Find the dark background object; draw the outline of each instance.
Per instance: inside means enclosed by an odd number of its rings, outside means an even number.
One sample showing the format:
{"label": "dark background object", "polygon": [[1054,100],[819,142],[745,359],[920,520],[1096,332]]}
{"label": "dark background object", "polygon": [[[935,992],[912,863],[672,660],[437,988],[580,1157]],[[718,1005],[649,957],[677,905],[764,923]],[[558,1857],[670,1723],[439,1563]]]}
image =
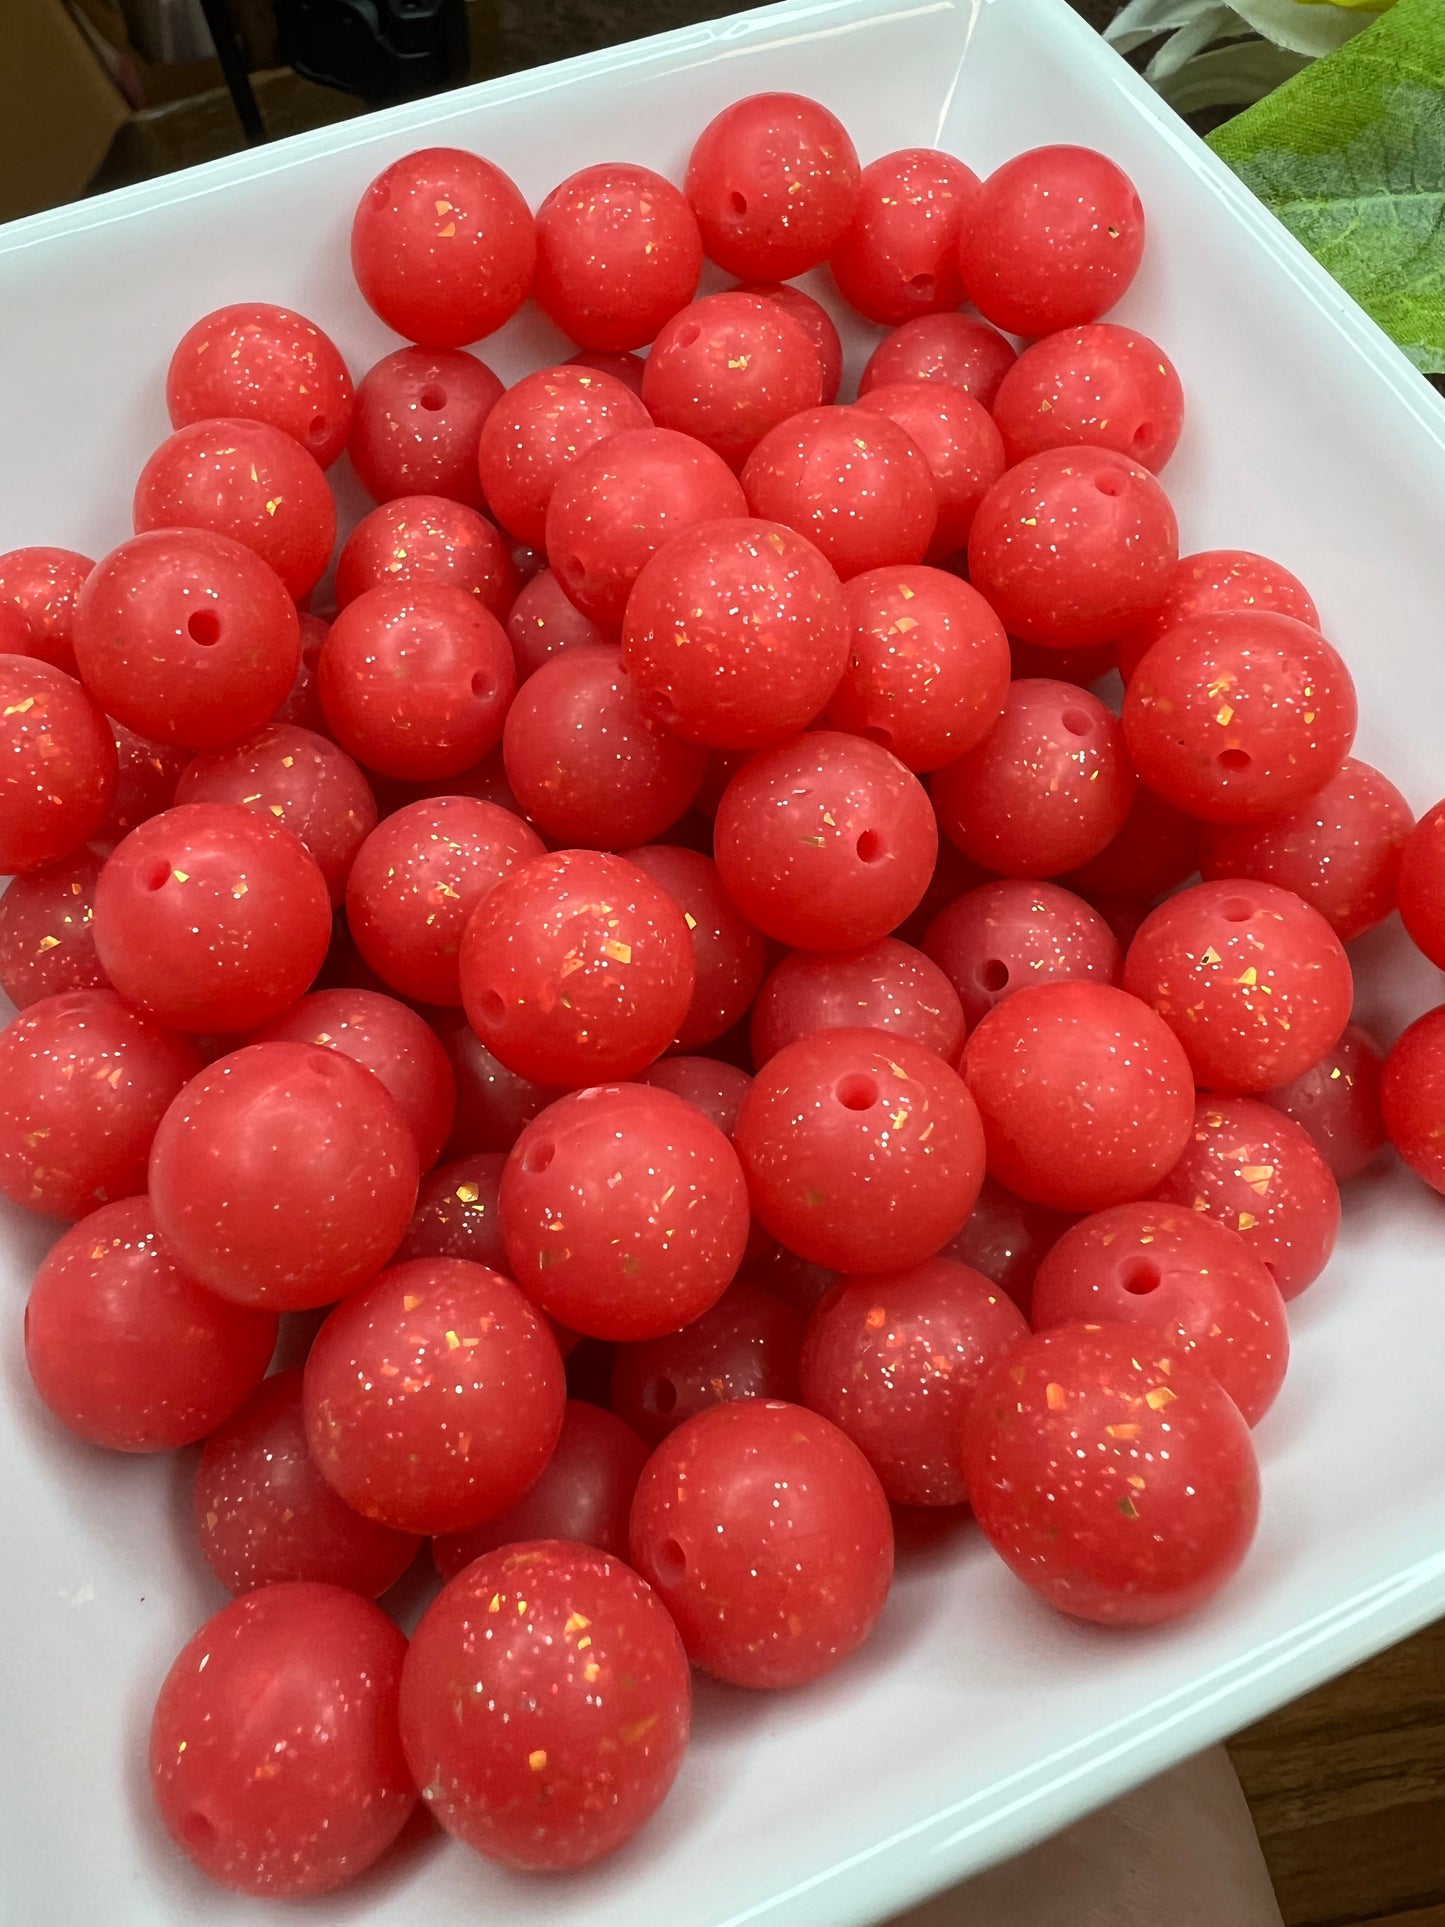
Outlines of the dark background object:
{"label": "dark background object", "polygon": [[433,93],[458,84],[468,76],[470,56],[465,0],[274,0],[280,59],[306,78],[379,104]]}

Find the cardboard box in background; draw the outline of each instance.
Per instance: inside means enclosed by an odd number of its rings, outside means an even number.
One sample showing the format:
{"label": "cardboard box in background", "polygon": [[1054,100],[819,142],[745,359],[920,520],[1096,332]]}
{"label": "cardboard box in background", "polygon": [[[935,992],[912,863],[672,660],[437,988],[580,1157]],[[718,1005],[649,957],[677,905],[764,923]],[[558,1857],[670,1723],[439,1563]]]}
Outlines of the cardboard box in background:
{"label": "cardboard box in background", "polygon": [[129,105],[61,0],[5,0],[0,7],[0,219],[8,219],[68,201],[83,193],[109,150],[116,133],[128,117]]}

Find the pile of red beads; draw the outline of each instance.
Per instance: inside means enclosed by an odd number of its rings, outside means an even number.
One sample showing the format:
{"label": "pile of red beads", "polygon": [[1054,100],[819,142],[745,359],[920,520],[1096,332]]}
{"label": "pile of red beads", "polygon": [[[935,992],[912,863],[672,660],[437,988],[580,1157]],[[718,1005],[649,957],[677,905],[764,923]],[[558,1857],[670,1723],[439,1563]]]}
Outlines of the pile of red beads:
{"label": "pile of red beads", "polygon": [[[1419,822],[1386,776],[1353,758],[1355,690],[1304,586],[1248,550],[1184,554],[1161,471],[1184,428],[1184,390],[1162,347],[1106,316],[1130,285],[1145,243],[1140,197],[1112,161],[1074,146],[1023,153],[982,181],[954,156],[919,148],[860,163],[845,128],[818,102],[780,93],[737,101],[700,133],[681,186],[626,162],[584,168],[536,212],[493,162],[446,147],[401,158],[364,191],[352,230],[357,286],[406,342],[357,382],[315,322],[254,302],[205,315],[176,346],[165,390],[173,429],[136,478],[133,537],[97,562],[58,547],[0,554],[0,984],[20,1013],[0,1035],[0,1194],[66,1227],[33,1281],[23,1339],[34,1390],[57,1420],[94,1445],[137,1454],[197,1445],[196,1551],[233,1598],[177,1657],[156,1702],[150,1780],[174,1841],[218,1883],[271,1898],[328,1892],[384,1854],[420,1796],[447,1831],[509,1868],[573,1869],[621,1845],[668,1794],[688,1742],[691,1667],[757,1690],[798,1685],[847,1660],[884,1611],[894,1567],[893,1506],[968,1509],[1003,1563],[1053,1608],[1113,1627],[1173,1619],[1216,1593],[1251,1545],[1260,1483],[1251,1434],[1286,1376],[1289,1301],[1328,1263],[1348,1182],[1390,1142],[1445,1192],[1445,1004],[1383,1050],[1352,1023],[1351,942],[1397,908],[1424,955],[1445,969],[1445,803]],[[472,350],[530,295],[579,352],[506,388]],[[880,330],[854,400],[843,400],[839,329],[794,278],[828,263],[842,303]],[[427,1542],[442,1584],[409,1642],[378,1604]],[[341,542],[327,469],[345,448],[377,505]],[[268,1375],[281,1320],[296,1317],[306,1363]],[[698,297],[704,259],[737,285]]]}

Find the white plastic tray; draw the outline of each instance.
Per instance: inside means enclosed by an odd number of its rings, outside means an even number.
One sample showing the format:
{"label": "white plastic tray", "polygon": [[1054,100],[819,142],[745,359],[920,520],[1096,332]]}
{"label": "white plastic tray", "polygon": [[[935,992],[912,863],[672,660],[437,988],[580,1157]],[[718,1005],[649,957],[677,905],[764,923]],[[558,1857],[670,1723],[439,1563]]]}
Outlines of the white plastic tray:
{"label": "white plastic tray", "polygon": [[[1259,1434],[1267,1485],[1262,1534],[1242,1576],[1210,1609],[1182,1626],[1137,1637],[1084,1629],[1037,1606],[971,1533],[906,1559],[880,1631],[860,1658],[809,1690],[777,1698],[700,1689],[694,1748],[672,1799],[645,1835],[601,1868],[565,1880],[515,1880],[440,1842],[423,1846],[335,1900],[272,1910],[212,1890],[172,1853],[149,1812],[144,1735],[155,1688],[176,1648],[221,1598],[189,1546],[185,1464],[113,1460],[66,1440],[35,1408],[20,1361],[21,1296],[45,1229],[7,1219],[0,1394],[0,1540],[5,1648],[0,1668],[0,1919],[9,1927],[173,1927],[195,1922],[504,1922],[506,1927],[842,1927],[877,1920],[1039,1837],[1445,1611],[1445,1206],[1396,1175],[1354,1199],[1337,1259],[1292,1315],[1296,1353],[1286,1390]],[[904,144],[942,143],[981,168],[1044,140],[1095,143],[1135,175],[1152,223],[1145,268],[1120,313],[1168,344],[1190,396],[1187,435],[1166,476],[1188,547],[1241,544],[1273,554],[1304,576],[1361,683],[1361,753],[1382,762],[1422,807],[1445,788],[1438,747],[1445,708],[1445,410],[1396,351],[1060,0],[799,0],[344,125],[0,230],[0,547],[48,540],[100,552],[126,534],[133,474],[165,429],[161,380],[171,345],[198,314],[228,299],[267,298],[298,306],[332,330],[358,370],[392,344],[350,285],[345,247],[353,201],[386,160],[424,142],[474,144],[513,172],[532,201],[583,161],[635,157],[677,175],[695,130],[723,103],[758,88],[800,88],[842,113],[866,158]],[[1441,982],[1390,935],[1366,943],[1391,959],[1384,1016],[1393,1025],[1441,996]],[[483,350],[511,378],[556,339],[531,318]]]}

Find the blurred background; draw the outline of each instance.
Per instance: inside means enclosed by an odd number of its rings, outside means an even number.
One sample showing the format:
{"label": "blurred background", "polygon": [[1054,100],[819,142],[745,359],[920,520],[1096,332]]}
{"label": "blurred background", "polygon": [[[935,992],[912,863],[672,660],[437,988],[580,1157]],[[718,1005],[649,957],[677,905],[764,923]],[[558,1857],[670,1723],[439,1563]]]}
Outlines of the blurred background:
{"label": "blurred background", "polygon": [[[236,151],[252,141],[297,133],[395,102],[737,11],[737,0],[0,0],[0,221]],[[1110,0],[1076,0],[1080,11],[1100,26],[1119,9]]]}

